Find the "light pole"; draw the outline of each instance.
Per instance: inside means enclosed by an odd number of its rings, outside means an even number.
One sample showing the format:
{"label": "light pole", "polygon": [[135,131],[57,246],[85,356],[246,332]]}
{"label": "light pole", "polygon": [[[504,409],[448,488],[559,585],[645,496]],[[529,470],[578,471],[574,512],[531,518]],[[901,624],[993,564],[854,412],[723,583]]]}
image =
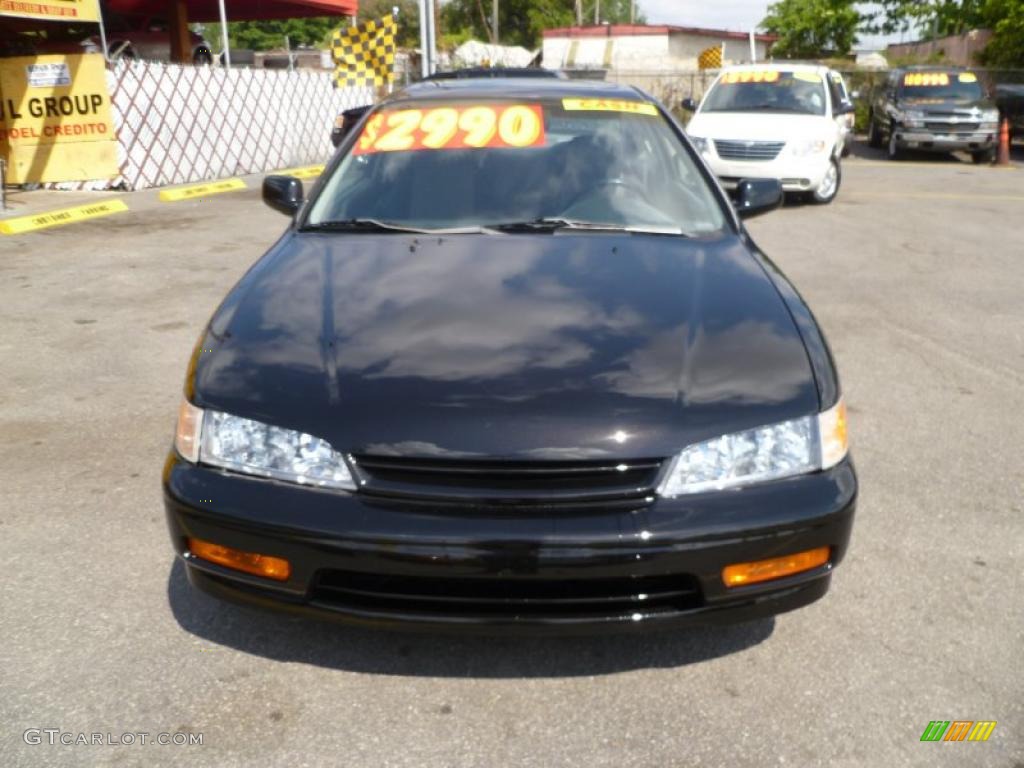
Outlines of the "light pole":
{"label": "light pole", "polygon": [[492,41],[495,45],[499,43],[499,0],[492,0]]}

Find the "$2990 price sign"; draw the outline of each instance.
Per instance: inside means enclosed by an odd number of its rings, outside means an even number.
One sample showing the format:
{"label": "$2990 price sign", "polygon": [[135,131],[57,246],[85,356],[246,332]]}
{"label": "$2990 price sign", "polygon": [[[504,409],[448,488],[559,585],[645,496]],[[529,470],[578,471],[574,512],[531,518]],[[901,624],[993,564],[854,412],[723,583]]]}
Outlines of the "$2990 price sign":
{"label": "$2990 price sign", "polygon": [[352,154],[360,155],[384,152],[434,149],[493,148],[509,147],[516,148],[543,146],[545,142],[543,113],[540,105],[511,104],[498,106],[488,105],[450,106],[427,109],[405,109],[378,113],[367,122]]}

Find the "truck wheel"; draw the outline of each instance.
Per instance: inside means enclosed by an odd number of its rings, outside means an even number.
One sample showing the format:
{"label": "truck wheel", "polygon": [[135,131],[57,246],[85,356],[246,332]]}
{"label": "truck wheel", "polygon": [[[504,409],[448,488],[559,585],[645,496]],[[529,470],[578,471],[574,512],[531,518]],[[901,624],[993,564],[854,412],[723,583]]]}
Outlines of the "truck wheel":
{"label": "truck wheel", "polygon": [[868,138],[868,143],[870,147],[878,149],[883,146],[882,136],[873,115],[869,117]]}
{"label": "truck wheel", "polygon": [[972,152],[971,155],[974,164],[991,164],[995,158],[995,150],[990,148],[988,149]]}
{"label": "truck wheel", "polygon": [[899,147],[896,136],[896,128],[895,123],[890,123],[889,132],[889,138],[887,146],[887,157],[891,160],[897,160],[901,159],[903,153],[901,148]]}
{"label": "truck wheel", "polygon": [[841,181],[841,169],[839,160],[835,157],[831,157],[829,168],[818,187],[810,193],[810,197],[813,203],[823,205],[831,203],[835,198],[838,192]]}

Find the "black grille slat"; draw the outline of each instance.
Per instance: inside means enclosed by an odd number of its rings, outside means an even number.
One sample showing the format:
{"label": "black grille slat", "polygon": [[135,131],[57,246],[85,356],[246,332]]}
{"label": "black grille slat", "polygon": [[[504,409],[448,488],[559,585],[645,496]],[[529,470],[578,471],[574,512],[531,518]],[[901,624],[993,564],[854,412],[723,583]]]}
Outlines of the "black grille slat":
{"label": "black grille slat", "polygon": [[580,579],[450,578],[430,578],[372,574],[331,570],[319,573],[312,594],[313,601],[344,608],[370,608],[381,611],[404,611],[453,614],[577,615],[623,611],[685,610],[700,606],[700,591],[694,578],[687,574],[649,577],[584,580]]}
{"label": "black grille slat", "polygon": [[783,142],[745,141],[739,140],[714,140],[716,151],[719,156],[725,159],[760,161],[769,161],[776,158],[786,143]]}
{"label": "black grille slat", "polygon": [[662,464],[660,459],[580,461],[514,461],[450,460],[356,455],[354,461],[363,482],[360,489],[367,494],[394,498],[448,500],[461,503],[488,502],[507,503],[524,502],[533,504],[614,501],[645,498],[653,492]]}

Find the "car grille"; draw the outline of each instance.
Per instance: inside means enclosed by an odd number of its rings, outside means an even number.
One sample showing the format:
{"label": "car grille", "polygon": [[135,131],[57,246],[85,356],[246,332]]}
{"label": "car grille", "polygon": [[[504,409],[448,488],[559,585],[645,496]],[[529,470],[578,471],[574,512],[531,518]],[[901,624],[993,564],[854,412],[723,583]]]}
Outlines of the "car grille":
{"label": "car grille", "polygon": [[312,601],[328,608],[371,611],[382,613],[417,613],[472,616],[549,617],[567,617],[608,616],[692,610],[703,605],[697,579],[689,574],[593,579],[554,579],[467,577],[425,577],[373,574],[335,570],[318,572],[311,595]]}
{"label": "car grille", "polygon": [[757,161],[771,161],[781,152],[785,142],[742,141],[724,140],[715,140],[714,142],[717,154],[723,159]]}
{"label": "car grille", "polygon": [[947,119],[926,119],[925,124],[928,130],[935,133],[946,134],[970,134],[976,132],[979,128],[979,123],[976,121],[967,122],[962,119],[955,122],[950,121]]}
{"label": "car grille", "polygon": [[661,459],[579,461],[493,461],[428,459],[358,455],[353,458],[361,481],[360,490],[366,494],[394,498],[434,500],[469,503],[508,504],[555,504],[607,502],[635,503],[653,495],[662,463]]}

